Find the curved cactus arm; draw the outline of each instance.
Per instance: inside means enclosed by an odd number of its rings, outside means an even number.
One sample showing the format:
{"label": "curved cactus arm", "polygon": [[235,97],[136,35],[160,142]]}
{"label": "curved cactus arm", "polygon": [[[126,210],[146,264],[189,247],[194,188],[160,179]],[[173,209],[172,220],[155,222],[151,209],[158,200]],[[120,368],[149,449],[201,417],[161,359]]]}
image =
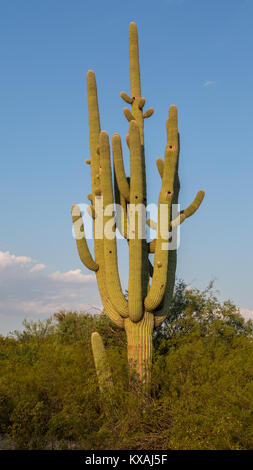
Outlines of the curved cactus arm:
{"label": "curved cactus arm", "polygon": [[103,200],[104,216],[104,248],[105,270],[105,274],[107,290],[110,300],[121,316],[128,317],[128,305],[123,293],[122,290],[119,276],[117,258],[117,249],[115,233],[115,220],[114,222],[113,229],[114,233],[109,233],[106,229],[112,220],[112,215],[106,215],[106,209],[110,206],[112,207],[114,201],[113,196],[112,177],[110,155],[110,147],[108,134],[104,131],[102,131],[99,138],[100,150],[101,182]]}
{"label": "curved cactus arm", "polygon": [[83,223],[81,213],[79,206],[76,203],[72,208],[72,218],[75,238],[79,256],[83,264],[89,269],[96,272],[99,268],[98,264],[94,261],[88,247],[87,242],[85,236]]}
{"label": "curved cactus arm", "polygon": [[161,179],[163,178],[164,164],[164,160],[162,158],[158,158],[156,161],[157,168],[159,172]]}
{"label": "curved cactus arm", "polygon": [[114,388],[111,369],[104,346],[102,338],[98,332],[93,332],[91,336],[91,342],[94,361],[98,379],[99,387],[102,397],[109,399],[110,397],[110,391],[112,394]]}
{"label": "curved cactus arm", "polygon": [[[142,151],[141,147],[139,126],[135,121],[131,121],[129,126],[130,144],[130,168],[131,172],[130,193],[130,210],[129,217],[130,221],[129,234],[129,273],[128,296],[128,302],[129,316],[132,321],[137,322],[142,318],[143,314],[143,238],[142,240],[143,234],[139,231],[143,229],[143,218],[146,216],[143,213],[143,172]],[[138,212],[137,205],[141,209],[141,213]]]}
{"label": "curved cactus arm", "polygon": [[130,190],[129,185],[125,172],[123,160],[121,140],[120,136],[118,134],[114,134],[112,138],[112,144],[113,156],[114,166],[117,183],[120,193],[124,196],[125,200],[129,202],[130,194]]}
{"label": "curved cactus arm", "polygon": [[[193,202],[176,217],[176,218],[171,221],[170,227],[172,228],[177,226],[183,223],[187,218],[191,216],[197,211],[201,204],[203,200],[205,195],[205,191],[203,190],[199,190]],[[149,245],[149,253],[155,253],[156,238],[147,244]],[[157,223],[150,219],[147,219],[147,225],[154,230],[157,230]]]}
{"label": "curved cactus arm", "polygon": [[178,217],[173,220],[172,221],[170,226],[175,227],[179,225],[184,222],[187,218],[191,216],[197,211],[201,204],[203,200],[205,195],[205,191],[203,190],[199,190],[193,202],[185,209],[178,215]]}
{"label": "curved cactus arm", "polygon": [[146,222],[149,227],[153,230],[157,230],[157,222],[156,222],[151,219],[147,219],[147,220]]}
{"label": "curved cactus arm", "polygon": [[123,90],[120,94],[121,97],[126,103],[131,104],[132,104],[133,100],[133,98],[129,97]]}
{"label": "curved cactus arm", "polygon": [[127,120],[130,122],[130,121],[135,119],[133,115],[130,110],[126,107],[123,110],[123,112]]}
{"label": "curved cactus arm", "polygon": [[153,108],[149,108],[148,111],[147,109],[143,115],[143,119],[144,119],[148,118],[152,116],[154,112],[154,109]]}
{"label": "curved cactus arm", "polygon": [[129,149],[130,151],[130,143],[129,138],[129,134],[127,134],[125,140],[126,138],[126,142]]}
{"label": "curved cactus arm", "polygon": [[139,98],[138,102],[138,106],[140,110],[144,107],[146,101],[144,97],[140,97],[142,98]]}
{"label": "curved cactus arm", "polygon": [[[151,286],[145,300],[145,307],[147,311],[154,311],[161,303],[165,292],[166,286],[168,262],[168,247],[166,250],[166,246],[168,243],[168,238],[165,238],[166,229],[168,233],[170,225],[172,199],[174,192],[174,183],[177,170],[178,160],[178,153],[179,149],[178,142],[177,109],[175,106],[171,106],[169,111],[168,126],[168,132],[167,143],[165,153],[165,160],[161,191],[159,196],[158,219],[158,229],[155,249],[154,270],[152,282]],[[168,222],[161,217],[161,205],[165,205],[166,203],[168,210]],[[164,225],[168,223],[167,227]]]}

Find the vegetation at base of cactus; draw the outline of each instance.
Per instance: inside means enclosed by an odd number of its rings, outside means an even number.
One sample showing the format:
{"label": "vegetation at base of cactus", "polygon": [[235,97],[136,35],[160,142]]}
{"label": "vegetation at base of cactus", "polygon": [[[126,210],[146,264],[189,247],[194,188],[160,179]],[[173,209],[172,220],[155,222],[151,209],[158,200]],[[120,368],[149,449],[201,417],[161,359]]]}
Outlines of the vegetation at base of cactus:
{"label": "vegetation at base of cactus", "polygon": [[[97,196],[103,196],[103,209],[115,202],[119,203],[126,215],[128,202],[131,206],[129,217],[134,223],[134,230],[130,220],[129,232],[124,222],[118,217],[114,220],[113,216],[105,215],[102,229],[104,234],[102,238],[94,238],[94,259],[89,252],[82,227],[82,236],[76,241],[80,257],[85,266],[96,272],[96,278],[103,306],[107,316],[116,326],[126,330],[129,365],[131,371],[135,370],[142,383],[149,384],[151,375],[150,371],[152,360],[152,340],[155,328],[159,327],[167,316],[173,295],[177,257],[176,249],[169,249],[169,242],[164,234],[181,223],[198,209],[204,197],[204,191],[199,191],[193,202],[186,210],[182,211],[176,219],[172,221],[172,205],[177,204],[180,186],[178,174],[179,141],[177,109],[175,105],[170,106],[168,118],[166,122],[167,137],[164,160],[160,158],[156,162],[162,180],[158,210],[157,237],[149,243],[140,232],[146,221],[147,190],[144,141],[144,120],[152,116],[154,112],[153,107],[143,111],[146,101],[141,94],[138,35],[136,23],[131,22],[129,28],[130,95],[123,91],[120,96],[131,108],[126,107],[123,111],[128,122],[129,129],[126,139],[130,152],[130,179],[125,173],[123,156],[120,136],[115,133],[112,139],[112,150],[114,170],[114,195],[113,187],[109,138],[105,131],[101,132],[95,73],[90,70],[87,74],[87,83],[89,118],[90,163],[92,194],[88,196],[91,203],[89,209],[96,233],[96,211],[94,205]],[[117,223],[120,231],[127,240],[129,248],[129,268],[128,301],[124,297],[119,276],[116,240],[106,237],[104,231],[110,221],[115,232]],[[80,214],[74,205],[73,224],[80,223]],[[164,219],[160,215],[160,205],[165,205],[168,217]],[[154,253],[154,266],[149,258],[149,253]],[[140,204],[145,208],[141,211],[137,210]],[[163,249],[166,242],[167,249]]]}
{"label": "vegetation at base of cactus", "polygon": [[[202,292],[193,288],[186,288],[186,284],[180,281],[176,283],[174,296],[166,319],[153,335],[154,349],[150,394],[146,395],[133,375],[128,381],[126,346],[126,332],[114,326],[104,314],[95,315],[84,313],[61,311],[46,321],[24,322],[23,329],[6,337],[0,336],[1,379],[0,384],[0,447],[4,445],[17,449],[109,449],[154,449],[249,450],[253,448],[253,425],[252,414],[253,392],[253,322],[247,322],[240,316],[239,311],[230,301],[219,302],[210,286]],[[95,329],[103,338],[112,372],[114,385],[113,404],[108,413],[100,391],[93,359],[90,337]]]}

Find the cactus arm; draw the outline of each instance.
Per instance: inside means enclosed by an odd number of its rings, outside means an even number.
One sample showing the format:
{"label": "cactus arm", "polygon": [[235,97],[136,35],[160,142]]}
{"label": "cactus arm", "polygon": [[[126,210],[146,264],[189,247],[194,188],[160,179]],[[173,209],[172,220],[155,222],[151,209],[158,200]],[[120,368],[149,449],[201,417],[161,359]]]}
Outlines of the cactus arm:
{"label": "cactus arm", "polygon": [[[154,327],[156,328],[161,325],[167,316],[171,302],[172,301],[175,282],[175,278],[177,261],[177,249],[168,251],[168,265],[166,285],[165,293],[163,299],[161,306],[155,313],[154,322]],[[178,204],[178,199],[180,187],[180,183],[178,173],[178,163],[177,161],[176,171],[174,181],[174,192],[172,200],[172,204]],[[166,123],[167,133],[167,140],[169,143],[170,136],[170,132],[169,119]],[[180,136],[178,132],[178,153],[180,150]]]}
{"label": "cactus arm", "polygon": [[[99,145],[100,123],[96,81],[94,71],[88,71],[87,76],[88,109],[89,119],[89,137],[91,161],[90,165],[91,171],[92,195],[95,196],[96,189],[100,190],[100,167]],[[110,320],[117,326],[124,329],[124,319],[119,314],[110,301],[106,287],[105,271],[104,248],[104,240],[95,237],[94,242],[94,246],[95,260],[99,267],[98,271],[96,273],[97,282],[102,303],[105,311]],[[95,220],[93,226],[95,232]]]}
{"label": "cactus arm", "polygon": [[157,230],[157,223],[151,219],[147,219],[147,220],[146,222],[149,227],[153,230]]}
{"label": "cactus arm", "polygon": [[127,120],[130,122],[130,121],[135,119],[133,115],[130,110],[126,107],[123,110],[123,112]]}
{"label": "cactus arm", "polygon": [[[177,259],[177,250],[170,250],[168,257],[168,269],[167,278],[166,289],[163,301],[162,307],[159,311],[155,312],[155,316],[154,321],[155,328],[161,325],[167,316],[169,308],[173,295],[173,290],[175,282],[175,275]],[[178,217],[171,222],[171,227],[176,226],[180,224],[187,218],[194,214],[199,207],[204,197],[205,193],[202,189],[197,194],[194,200],[191,205],[186,208]],[[179,195],[177,193],[176,197]]]}
{"label": "cactus arm", "polygon": [[129,134],[127,134],[125,140],[126,138],[126,142],[129,149],[130,149],[129,136]]}
{"label": "cactus arm", "polygon": [[[115,232],[113,238],[106,231],[106,224],[112,220],[112,215],[107,215],[104,212],[104,249],[105,269],[105,273],[107,290],[110,300],[121,316],[128,317],[128,305],[126,300],[122,291],[118,270],[117,257],[117,249]],[[103,199],[103,208],[106,209],[109,205],[113,205],[113,195],[112,178],[110,156],[110,148],[108,134],[104,131],[102,131],[99,138],[101,175],[101,184]]]}
{"label": "cactus arm", "polygon": [[155,253],[156,239],[153,240],[148,243],[148,249],[150,254],[154,254]]}
{"label": "cactus arm", "polygon": [[177,227],[175,226],[179,225],[184,222],[187,218],[191,216],[197,211],[201,204],[204,198],[205,194],[204,190],[199,190],[194,200],[187,208],[182,211],[176,219],[172,220],[171,225],[173,227]]}
{"label": "cactus arm", "polygon": [[127,201],[129,201],[130,195],[130,190],[128,181],[126,176],[124,167],[122,151],[121,140],[120,136],[118,134],[114,134],[112,138],[113,159],[115,172],[118,188],[120,192],[124,197]]}
{"label": "cactus arm", "polygon": [[136,24],[132,21],[129,26],[129,48],[130,70],[130,75],[131,97],[140,97],[141,95],[140,73],[139,60],[138,34]]}
{"label": "cactus arm", "polygon": [[[130,70],[130,83],[132,102],[132,110],[131,114],[137,122],[139,126],[140,134],[141,145],[144,146],[144,122],[143,113],[142,109],[145,103],[145,98],[141,97],[140,67],[139,64],[139,55],[138,36],[137,27],[135,23],[131,22],[129,26],[129,48]],[[143,151],[144,154],[144,148]]]}
{"label": "cactus arm", "polygon": [[98,104],[97,93],[97,89],[95,75],[93,71],[89,70],[87,74],[87,86],[88,98],[89,120],[89,140],[90,144],[91,166],[91,173],[92,187],[92,191],[95,192],[95,189],[99,187],[99,180],[98,176],[99,172],[99,155],[97,151],[98,147],[99,136],[100,130],[100,121]]}
{"label": "cactus arm", "polygon": [[[172,220],[170,226],[172,228],[177,226],[183,223],[187,218],[191,216],[197,211],[201,204],[203,200],[205,195],[205,191],[203,190],[199,190],[193,202],[185,209],[179,214],[179,216]],[[157,223],[150,219],[147,219],[147,224],[151,229],[156,230],[157,230]],[[148,243],[149,247],[149,253],[154,253],[155,249],[156,239],[155,239]]]}
{"label": "cactus arm", "polygon": [[148,118],[152,116],[154,112],[154,109],[153,108],[149,108],[143,115],[143,119],[144,119]]}
{"label": "cactus arm", "polygon": [[[168,249],[164,249],[164,245],[168,243],[168,239],[162,237],[166,230],[169,230],[171,213],[172,197],[174,193],[174,183],[177,170],[178,160],[178,153],[179,149],[178,142],[177,113],[177,109],[175,106],[171,106],[169,111],[168,126],[168,132],[167,143],[165,153],[165,160],[161,191],[159,196],[158,219],[158,230],[155,249],[154,270],[152,282],[151,286],[145,300],[145,307],[147,311],[154,311],[161,303],[166,289],[166,285],[168,262]],[[167,204],[168,210],[168,227],[163,226],[167,222],[162,220],[160,213],[162,204]]]}
{"label": "cactus arm", "polygon": [[91,336],[91,342],[94,361],[98,379],[99,384],[99,388],[102,396],[107,399],[110,398],[110,392],[113,393],[113,384],[112,373],[104,346],[102,338],[98,332],[93,332]]}
{"label": "cactus arm", "polygon": [[133,100],[133,98],[129,97],[126,93],[122,91],[120,94],[121,97],[126,103],[131,104],[132,104]]}
{"label": "cactus arm", "polygon": [[162,158],[158,158],[156,161],[157,168],[159,172],[161,178],[162,180],[164,168],[164,162]]}
{"label": "cactus arm", "polygon": [[83,223],[80,208],[75,204],[72,208],[72,218],[75,238],[79,256],[83,264],[89,269],[96,272],[99,268],[98,264],[94,261],[88,247],[87,242],[85,236]]}
{"label": "cactus arm", "polygon": [[130,168],[131,172],[130,193],[130,203],[131,207],[130,212],[129,252],[129,271],[128,298],[129,316],[132,321],[137,322],[142,318],[143,312],[143,296],[142,292],[143,280],[143,262],[142,249],[143,241],[141,237],[142,234],[139,231],[139,227],[143,228],[143,222],[142,218],[144,214],[138,214],[136,210],[132,216],[131,211],[136,208],[137,205],[143,205],[143,178],[142,173],[143,169],[142,156],[139,127],[136,121],[131,121],[129,126],[130,144]]}

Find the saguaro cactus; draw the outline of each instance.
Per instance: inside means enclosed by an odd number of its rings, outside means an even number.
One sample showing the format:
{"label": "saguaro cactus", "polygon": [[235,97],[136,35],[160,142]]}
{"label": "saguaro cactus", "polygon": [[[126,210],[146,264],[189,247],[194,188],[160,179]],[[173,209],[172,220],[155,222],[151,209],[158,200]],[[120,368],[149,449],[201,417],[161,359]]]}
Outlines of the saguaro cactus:
{"label": "saguaro cactus", "polygon": [[[180,186],[178,174],[179,140],[176,106],[171,105],[166,123],[167,137],[164,160],[159,158],[156,163],[162,181],[158,207],[158,221],[156,225],[149,220],[146,222],[157,229],[157,238],[149,243],[140,233],[146,218],[147,199],[144,142],[144,120],[152,115],[155,110],[151,108],[144,112],[145,99],[141,94],[137,25],[132,22],[129,29],[130,82],[131,88],[130,97],[123,91],[120,97],[131,106],[131,111],[127,107],[122,111],[129,122],[129,132],[126,139],[130,152],[130,179],[125,175],[120,135],[114,134],[112,138],[112,149],[114,169],[114,194],[111,165],[109,138],[105,131],[101,131],[95,75],[93,71],[87,72],[87,82],[89,117],[90,160],[86,160],[91,169],[92,194],[87,196],[91,202],[90,213],[93,218],[94,238],[94,260],[90,253],[85,238],[79,206],[74,205],[72,211],[75,234],[78,230],[81,234],[76,241],[80,257],[85,266],[96,273],[97,282],[104,309],[110,320],[120,328],[126,329],[129,364],[139,375],[141,381],[145,383],[149,382],[152,357],[152,335],[155,328],[161,325],[167,315],[174,289],[177,253],[176,248],[170,250],[168,239],[164,234],[173,227],[181,223],[198,209],[204,197],[204,191],[199,191],[192,204],[172,221],[172,204],[177,204]],[[112,237],[108,238],[104,231],[106,224],[113,216],[104,214],[102,236],[98,237],[96,222],[96,198],[100,200],[103,196],[103,210],[114,202],[121,204],[123,214],[127,214],[127,206],[131,208],[128,216],[135,221],[134,229],[127,230],[126,220],[120,220],[119,229],[128,242],[129,248],[129,270],[128,301],[124,296],[119,278],[116,239]],[[161,216],[161,207],[166,207],[167,215],[163,220]],[[154,264],[152,265],[149,257],[149,253],[154,253]],[[141,203],[142,211],[136,210]],[[115,223],[112,228],[115,232]]]}

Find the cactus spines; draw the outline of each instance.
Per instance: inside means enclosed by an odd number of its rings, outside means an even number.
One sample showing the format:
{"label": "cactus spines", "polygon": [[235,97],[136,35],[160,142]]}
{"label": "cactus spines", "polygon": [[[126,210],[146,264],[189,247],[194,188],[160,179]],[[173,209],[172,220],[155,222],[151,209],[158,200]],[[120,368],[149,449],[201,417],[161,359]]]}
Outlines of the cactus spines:
{"label": "cactus spines", "polygon": [[[113,190],[109,137],[105,130],[101,132],[95,73],[88,70],[87,79],[91,180],[92,194],[88,196],[91,202],[90,210],[93,218],[94,242],[94,260],[89,252],[86,240],[82,236],[82,245],[76,240],[80,258],[87,267],[95,272],[98,286],[105,313],[114,324],[126,331],[128,347],[128,357],[130,369],[136,371],[142,383],[149,384],[152,358],[152,336],[154,328],[159,327],[166,317],[173,295],[178,250],[170,248],[169,231],[189,217],[198,209],[204,197],[204,191],[199,191],[191,204],[172,220],[172,205],[177,204],[180,186],[178,174],[178,163],[180,146],[178,128],[177,108],[173,104],[169,109],[169,116],[166,122],[167,138],[164,160],[160,158],[155,161],[162,181],[158,207],[158,223],[146,219],[146,205],[147,201],[144,141],[144,119],[150,117],[154,112],[153,107],[144,112],[145,99],[141,94],[138,36],[136,23],[132,22],[129,27],[130,95],[121,91],[121,98],[131,106],[131,111],[124,107],[124,113],[129,123],[129,132],[125,138],[130,151],[130,179],[125,173],[120,135],[114,134],[112,138],[112,147],[114,174],[114,195]],[[129,266],[128,299],[123,295],[118,271],[117,250],[115,235],[116,225],[129,245]],[[96,333],[92,334],[92,347],[101,390],[106,389],[104,377],[111,377],[101,337]],[[156,230],[156,238],[148,243],[146,239],[145,229],[146,223]],[[115,219],[113,201],[120,205],[124,219],[116,213]],[[97,202],[103,205],[103,218],[97,216]],[[80,211],[73,216],[73,222],[80,225]],[[154,254],[154,266],[149,259],[149,253]],[[96,237],[97,230],[102,230],[102,237]],[[107,227],[111,228],[111,237],[107,233]]]}

